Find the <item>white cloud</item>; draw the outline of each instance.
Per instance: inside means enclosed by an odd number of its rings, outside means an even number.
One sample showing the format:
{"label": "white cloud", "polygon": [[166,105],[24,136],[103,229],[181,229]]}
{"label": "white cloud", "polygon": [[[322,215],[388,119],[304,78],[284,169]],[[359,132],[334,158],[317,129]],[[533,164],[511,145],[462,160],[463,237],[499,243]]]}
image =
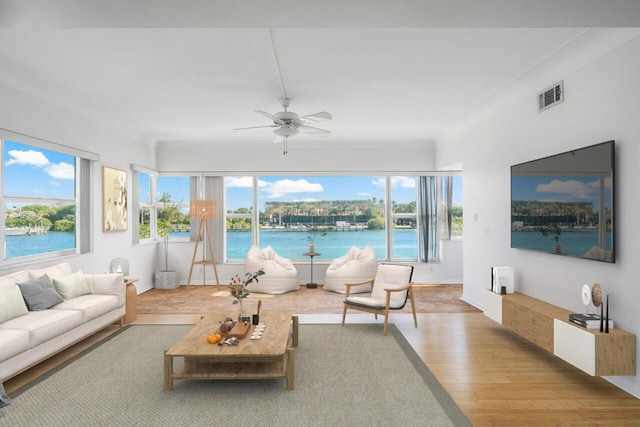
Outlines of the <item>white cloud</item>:
{"label": "white cloud", "polygon": [[251,188],[253,184],[253,178],[251,177],[229,177],[226,179],[226,183],[227,187],[246,188]]}
{"label": "white cloud", "polygon": [[588,199],[594,190],[592,186],[575,180],[570,180],[564,181],[556,179],[547,184],[541,184],[536,187],[536,191],[542,193],[570,194],[579,199]]}
{"label": "white cloud", "polygon": [[45,172],[49,174],[52,178],[72,180],[75,178],[75,169],[73,165],[63,162],[56,164],[51,164],[44,168]]}
{"label": "white cloud", "polygon": [[267,182],[266,185],[261,187],[261,191],[265,193],[267,198],[275,198],[282,197],[289,194],[302,193],[316,193],[323,192],[324,190],[321,184],[315,183],[311,183],[305,179],[292,180],[288,179],[285,179],[273,182]]}
{"label": "white cloud", "polygon": [[24,166],[31,166],[43,169],[50,177],[58,179],[66,179],[71,180],[75,179],[75,173],[73,165],[63,162],[56,164],[50,162],[46,156],[42,152],[34,150],[23,151],[19,150],[11,150],[7,153],[11,158],[4,164],[7,166],[17,165]]}
{"label": "white cloud", "polygon": [[400,176],[396,177],[392,177],[391,182],[392,188],[415,188],[416,182],[415,178],[404,176]]}
{"label": "white cloud", "polygon": [[11,150],[7,153],[12,157],[4,165],[9,166],[16,164],[21,165],[29,165],[37,167],[44,167],[50,164],[49,160],[46,157],[43,153],[38,151],[32,150],[25,151],[15,150]]}
{"label": "white cloud", "polygon": [[378,178],[372,181],[372,183],[373,185],[381,188],[385,188],[386,186],[386,182],[385,178]]}

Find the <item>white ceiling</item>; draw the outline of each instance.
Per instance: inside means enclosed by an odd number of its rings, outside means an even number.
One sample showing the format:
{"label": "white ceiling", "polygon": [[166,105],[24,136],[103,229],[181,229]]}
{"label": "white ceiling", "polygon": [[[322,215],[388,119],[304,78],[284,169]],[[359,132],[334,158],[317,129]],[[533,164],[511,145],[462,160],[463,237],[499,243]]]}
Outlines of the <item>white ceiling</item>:
{"label": "white ceiling", "polygon": [[605,29],[596,27],[640,27],[640,1],[469,1],[325,1],[165,1],[0,0],[0,83],[111,127],[145,141],[197,139],[273,139],[269,129],[234,131],[237,127],[271,124],[251,110],[281,111],[278,100],[284,94],[292,99],[291,110],[303,115],[327,110],[335,119],[319,126],[332,131],[331,139],[393,139],[434,141],[515,94],[530,95],[535,109],[535,93],[585,62],[638,35],[638,29]]}

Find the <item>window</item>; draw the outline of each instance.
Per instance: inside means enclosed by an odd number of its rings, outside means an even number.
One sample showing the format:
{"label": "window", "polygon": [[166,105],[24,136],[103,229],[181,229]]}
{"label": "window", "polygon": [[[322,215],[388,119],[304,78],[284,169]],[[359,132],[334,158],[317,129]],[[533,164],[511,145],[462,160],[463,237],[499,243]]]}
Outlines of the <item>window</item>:
{"label": "window", "polygon": [[4,246],[3,260],[15,260],[27,257],[44,257],[75,253],[79,242],[77,222],[78,199],[76,195],[76,178],[81,160],[75,156],[6,139],[2,141],[2,200],[5,216],[5,225],[3,234]]}
{"label": "window", "polygon": [[308,231],[315,227],[323,231],[314,241],[317,251],[323,253],[323,257],[334,258],[344,255],[352,246],[363,247],[370,244],[380,259],[387,259],[387,243],[385,229],[385,178],[376,176],[331,176],[295,177],[264,176],[259,178],[258,201],[260,208],[260,227],[258,231],[260,247],[271,245],[283,258],[302,259],[302,254],[308,251],[310,240]]}
{"label": "window", "polygon": [[443,239],[458,239],[462,238],[463,220],[462,189],[462,176],[443,176],[441,179],[441,192],[442,196],[441,209],[442,227],[441,232]]}
{"label": "window", "polygon": [[392,240],[393,238],[392,253],[392,259],[407,259],[416,260],[418,257],[418,245],[416,199],[416,176],[395,176],[390,179],[391,216],[393,225]]}
{"label": "window", "polygon": [[138,171],[138,212],[139,240],[142,241],[151,239],[151,176],[147,173]]}
{"label": "window", "polygon": [[[321,231],[314,243],[317,251],[322,253],[322,258],[331,259],[344,255],[352,246],[363,247],[370,244],[380,260],[418,260],[417,176],[271,176],[249,177],[225,177],[226,260],[243,260],[254,240],[262,248],[270,245],[281,255],[288,258],[301,260],[309,247],[309,230],[315,228]],[[254,204],[258,209],[258,215],[254,213]],[[257,220],[259,227],[252,227]],[[391,200],[389,206],[385,200]]]}
{"label": "window", "polygon": [[190,197],[189,176],[159,176],[154,179],[156,179],[156,196],[155,201],[157,220],[157,236],[162,239],[167,236],[171,239],[189,239],[190,235],[190,220],[189,215]]}
{"label": "window", "polygon": [[226,216],[225,227],[227,232],[226,247],[226,259],[244,259],[253,242],[253,213],[254,177],[244,176],[246,177],[226,177],[224,181],[225,189],[225,202]]}

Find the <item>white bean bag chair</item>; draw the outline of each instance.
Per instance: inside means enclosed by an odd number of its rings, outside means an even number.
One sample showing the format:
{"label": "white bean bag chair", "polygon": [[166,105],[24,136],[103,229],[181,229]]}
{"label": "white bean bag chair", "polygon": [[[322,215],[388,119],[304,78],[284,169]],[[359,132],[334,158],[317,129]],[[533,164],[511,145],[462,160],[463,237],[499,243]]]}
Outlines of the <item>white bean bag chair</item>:
{"label": "white bean bag chair", "polygon": [[246,256],[245,271],[253,274],[260,269],[264,269],[265,274],[258,278],[259,281],[250,283],[247,288],[251,293],[282,294],[287,292],[299,290],[300,286],[298,272],[293,264],[290,260],[280,256],[269,246],[262,250],[253,245]]}
{"label": "white bean bag chair", "polygon": [[[351,283],[374,278],[376,275],[378,267],[378,260],[372,247],[367,245],[362,250],[354,246],[343,256],[333,260],[325,272],[324,285],[324,289],[327,290],[344,294],[346,291],[345,283]],[[350,293],[352,294],[356,293],[371,292],[371,284],[352,287]]]}

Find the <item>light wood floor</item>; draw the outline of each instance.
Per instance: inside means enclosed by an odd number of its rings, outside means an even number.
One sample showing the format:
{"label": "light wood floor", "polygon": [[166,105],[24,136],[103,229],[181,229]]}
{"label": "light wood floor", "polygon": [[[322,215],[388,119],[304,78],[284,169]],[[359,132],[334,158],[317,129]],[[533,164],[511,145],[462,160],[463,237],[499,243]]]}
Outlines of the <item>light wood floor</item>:
{"label": "light wood floor", "polygon": [[[415,329],[410,315],[394,314],[392,319],[474,426],[640,426],[640,401],[601,378],[591,377],[507,330],[478,313],[438,313],[418,315],[419,328]],[[114,326],[4,384],[9,393],[79,351],[115,331],[119,328]],[[200,319],[200,315],[140,314],[134,323],[172,324],[193,323]],[[342,315],[300,314],[300,323],[339,323]],[[374,316],[366,314],[348,314],[347,323],[372,322]]]}

